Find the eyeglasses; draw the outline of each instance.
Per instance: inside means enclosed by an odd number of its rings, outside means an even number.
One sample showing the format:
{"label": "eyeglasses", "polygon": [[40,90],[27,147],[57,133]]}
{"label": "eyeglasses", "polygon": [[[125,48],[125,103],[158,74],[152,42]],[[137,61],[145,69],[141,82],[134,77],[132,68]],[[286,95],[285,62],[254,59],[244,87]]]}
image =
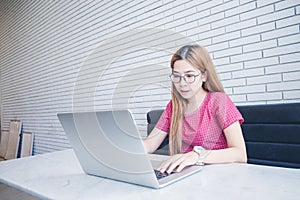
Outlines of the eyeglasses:
{"label": "eyeglasses", "polygon": [[196,78],[197,77],[201,75],[202,73],[201,71],[198,75],[190,74],[186,74],[181,76],[177,74],[172,74],[169,76],[171,80],[173,83],[177,83],[181,82],[182,78],[186,81],[184,82],[191,83],[195,82]]}

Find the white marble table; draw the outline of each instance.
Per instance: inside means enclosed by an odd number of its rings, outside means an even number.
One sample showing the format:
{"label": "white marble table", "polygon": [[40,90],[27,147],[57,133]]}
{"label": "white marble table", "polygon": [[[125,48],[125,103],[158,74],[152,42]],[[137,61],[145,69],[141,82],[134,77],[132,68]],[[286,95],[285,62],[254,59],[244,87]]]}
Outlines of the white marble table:
{"label": "white marble table", "polygon": [[300,169],[293,169],[253,165],[247,164],[229,164],[207,165],[198,173],[171,185],[161,189],[153,189],[120,182],[93,176],[86,175],[82,170],[76,157],[72,149],[63,151],[23,158],[15,160],[5,161],[0,163],[0,182],[16,188],[43,199],[131,199],[149,199],[153,200],[162,199],[223,199],[252,199],[281,199],[299,199],[300,193],[299,189],[300,185]]}

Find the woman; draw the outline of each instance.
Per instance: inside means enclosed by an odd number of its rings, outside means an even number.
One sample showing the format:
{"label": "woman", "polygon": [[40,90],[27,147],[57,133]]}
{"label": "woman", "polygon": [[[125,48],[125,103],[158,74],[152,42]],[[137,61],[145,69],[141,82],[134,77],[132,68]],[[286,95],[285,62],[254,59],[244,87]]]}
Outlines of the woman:
{"label": "woman", "polygon": [[188,45],[179,49],[173,56],[170,63],[172,70],[170,77],[172,81],[172,99],[168,104],[156,126],[144,142],[146,148],[149,153],[154,152],[159,146],[168,134],[169,136],[169,145],[171,157],[162,163],[158,170],[163,173],[164,172],[170,173],[174,171],[179,172],[185,167],[190,165],[208,163],[247,162],[247,157],[244,139],[242,134],[241,125],[244,121],[241,115],[233,103],[225,93],[223,87],[218,78],[213,64],[208,52],[202,47],[198,45]]}

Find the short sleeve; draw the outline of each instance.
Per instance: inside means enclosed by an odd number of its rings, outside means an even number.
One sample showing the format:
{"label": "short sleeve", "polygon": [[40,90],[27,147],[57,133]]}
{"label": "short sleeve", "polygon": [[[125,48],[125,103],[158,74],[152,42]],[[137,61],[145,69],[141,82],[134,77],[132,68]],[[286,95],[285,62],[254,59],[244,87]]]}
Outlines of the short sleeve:
{"label": "short sleeve", "polygon": [[167,133],[169,133],[171,120],[172,110],[172,102],[170,101],[167,105],[160,118],[155,127],[156,128]]}
{"label": "short sleeve", "polygon": [[226,103],[226,114],[223,126],[222,127],[223,131],[225,129],[234,123],[238,121],[239,121],[239,124],[241,124],[245,121],[244,120],[241,114],[237,108],[231,100],[228,95],[225,95]]}
{"label": "short sleeve", "polygon": [[214,108],[218,122],[222,129],[223,130],[225,129],[234,123],[238,121],[239,121],[239,124],[241,124],[245,121],[244,120],[241,114],[237,108],[231,100],[227,94],[223,93],[219,93],[215,95],[214,104]]}

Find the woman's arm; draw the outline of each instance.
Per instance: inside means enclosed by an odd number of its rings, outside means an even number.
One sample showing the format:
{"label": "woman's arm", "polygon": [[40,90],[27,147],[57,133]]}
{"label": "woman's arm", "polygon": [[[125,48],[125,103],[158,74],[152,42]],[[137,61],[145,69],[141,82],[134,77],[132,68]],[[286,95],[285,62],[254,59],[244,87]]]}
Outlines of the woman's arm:
{"label": "woman's arm", "polygon": [[[238,121],[223,130],[224,131],[228,146],[228,148],[219,150],[212,150],[208,153],[206,158],[204,159],[204,163],[208,164],[219,163],[240,162],[244,163],[247,162],[247,157],[245,144],[244,139],[242,133],[241,127]],[[169,159],[163,162],[161,166],[157,169],[160,171],[170,173],[176,169],[177,172],[180,172],[183,168],[187,166],[196,164],[199,160],[199,156],[196,152],[192,151],[184,154],[178,154],[173,156]]]}
{"label": "woman's arm", "polygon": [[166,137],[167,135],[167,133],[156,128],[154,128],[149,135],[144,141],[144,145],[148,153],[152,153],[156,150]]}
{"label": "woman's arm", "polygon": [[228,146],[228,148],[220,150],[212,150],[204,160],[204,163],[210,164],[215,163],[237,162],[247,163],[247,157],[245,144],[242,132],[241,127],[238,121],[237,121],[225,129],[224,130],[224,131]]}

